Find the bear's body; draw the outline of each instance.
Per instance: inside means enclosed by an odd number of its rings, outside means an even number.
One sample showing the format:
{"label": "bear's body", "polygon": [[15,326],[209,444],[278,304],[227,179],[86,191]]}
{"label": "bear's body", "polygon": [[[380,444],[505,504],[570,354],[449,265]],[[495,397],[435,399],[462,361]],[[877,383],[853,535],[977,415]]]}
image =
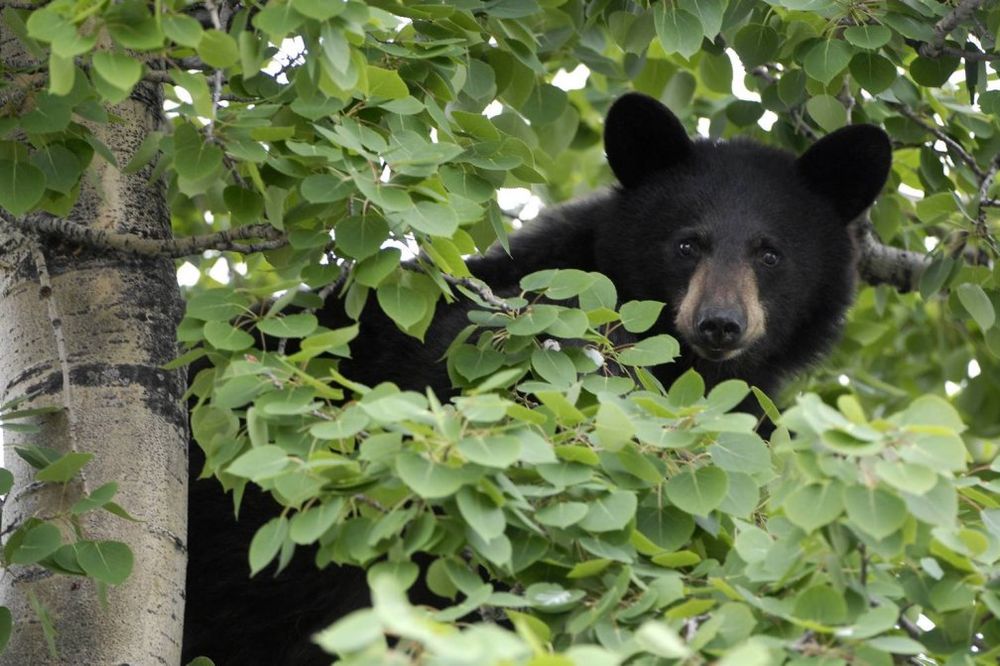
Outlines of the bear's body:
{"label": "bear's body", "polygon": [[[659,300],[668,305],[649,335],[668,332],[681,342],[681,359],[652,370],[665,385],[693,366],[710,385],[736,377],[770,392],[785,378],[821,356],[836,339],[854,290],[855,259],[848,223],[871,204],[886,179],[892,151],[885,134],[872,126],[847,127],[819,141],[800,157],[749,142],[690,141],[678,120],[657,101],[635,94],[622,97],[609,112],[604,136],[608,159],[621,187],[552,209],[511,237],[511,255],[497,248],[467,262],[471,271],[499,294],[515,293],[521,276],[549,267],[601,271],[615,283],[620,300]],[[232,524],[230,500],[211,482],[191,482],[188,608],[185,629],[185,658],[206,654],[220,665],[330,663],[308,640],[309,635],[349,611],[368,604],[364,575],[356,570],[318,571],[304,552],[276,580],[264,574],[247,583],[246,549],[256,528],[275,513],[270,498],[247,491],[238,528]],[[351,345],[353,360],[341,365],[343,374],[370,386],[385,380],[416,391],[430,385],[440,396],[453,392],[441,356],[457,332],[467,324],[467,301],[439,307],[424,344],[403,334],[370,301],[361,319],[361,333]],[[330,305],[323,324],[344,325],[337,303]],[[202,458],[192,452],[192,479],[197,477]]]}

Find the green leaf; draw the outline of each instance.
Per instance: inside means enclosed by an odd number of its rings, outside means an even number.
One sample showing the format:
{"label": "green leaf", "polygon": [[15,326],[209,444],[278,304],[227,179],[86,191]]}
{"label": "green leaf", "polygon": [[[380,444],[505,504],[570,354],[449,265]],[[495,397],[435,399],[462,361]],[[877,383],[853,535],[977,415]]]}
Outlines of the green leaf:
{"label": "green leaf", "polygon": [[331,2],[328,0],[292,0],[290,4],[293,6],[296,11],[310,18],[321,21],[325,21],[344,12],[347,6],[347,3],[337,2]]}
{"label": "green leaf", "polygon": [[952,483],[940,477],[934,487],[921,495],[914,494],[908,491],[902,493],[907,508],[912,515],[923,522],[949,529],[954,528],[958,514],[958,494]]}
{"label": "green leaf", "polygon": [[693,471],[688,469],[670,478],[665,485],[665,491],[668,498],[676,507],[688,513],[703,516],[707,515],[721,504],[726,495],[728,484],[727,474],[722,470],[716,467],[706,466]]}
{"label": "green leaf", "polygon": [[503,510],[482,494],[468,487],[462,487],[456,495],[457,505],[462,516],[467,525],[487,542],[504,534],[506,523]]}
{"label": "green leaf", "polygon": [[560,310],[558,306],[542,304],[531,306],[506,325],[507,330],[513,335],[526,336],[535,335],[542,332],[557,321]]}
{"label": "green leaf", "polygon": [[531,364],[537,374],[546,381],[556,386],[564,388],[576,381],[577,375],[575,365],[565,353],[551,349],[536,349],[531,356]]}
{"label": "green leaf", "polygon": [[695,523],[691,516],[675,507],[670,506],[661,508],[640,507],[636,514],[637,521],[636,526],[639,532],[657,547],[665,551],[674,551],[688,543],[695,529]]}
{"label": "green leaf", "polygon": [[35,100],[35,108],[21,118],[21,127],[30,133],[41,134],[60,132],[66,129],[70,123],[72,111],[71,102],[68,98],[42,93]]}
{"label": "green leaf", "polygon": [[204,326],[204,337],[216,349],[228,351],[241,351],[252,346],[255,339],[248,333],[224,321],[207,321]]}
{"label": "green leaf", "polygon": [[43,172],[29,163],[0,159],[0,205],[15,216],[21,216],[30,210],[40,201],[46,186]]}
{"label": "green leaf", "polygon": [[795,599],[793,612],[796,617],[820,623],[826,625],[835,625],[847,623],[848,611],[844,596],[829,585],[817,585],[808,588],[799,593]]}
{"label": "green leaf", "polygon": [[631,440],[636,430],[635,426],[627,412],[615,402],[603,402],[598,409],[594,425],[594,434],[603,448],[608,451],[620,451],[627,442]]}
{"label": "green leaf", "polygon": [[288,535],[289,527],[289,521],[284,515],[270,520],[258,529],[251,542],[249,550],[249,563],[251,571],[251,576],[255,575],[269,564],[274,558],[282,547]]}
{"label": "green leaf", "polygon": [[239,456],[226,468],[226,472],[235,476],[243,477],[257,482],[280,475],[287,469],[291,462],[286,452],[278,446],[267,445],[254,448]]}
{"label": "green leaf", "polygon": [[58,95],[63,96],[67,95],[73,90],[76,72],[76,68],[72,57],[61,57],[53,50],[49,59],[49,93],[53,95]]}
{"label": "green leaf", "polygon": [[642,333],[651,328],[658,318],[664,306],[663,302],[653,301],[629,301],[620,308],[620,313],[622,324],[627,331],[634,333]]}
{"label": "green leaf", "polygon": [[72,479],[94,456],[92,453],[83,453],[71,452],[62,456],[58,459],[37,472],[35,476],[37,480],[47,482],[65,483]]}
{"label": "green leaf", "polygon": [[722,26],[724,13],[726,9],[726,0],[679,0],[679,6],[697,19],[702,27],[702,35],[713,41],[720,31]]}
{"label": "green leaf", "polygon": [[851,74],[860,85],[873,94],[877,94],[887,89],[894,83],[898,76],[895,66],[886,58],[876,53],[862,52],[852,58],[849,66]]}
{"label": "green leaf", "polygon": [[193,180],[198,180],[208,177],[221,167],[223,156],[221,149],[217,146],[204,142],[199,132],[191,124],[183,123],[174,130],[173,140],[174,148],[174,164],[178,175]]}
{"label": "green leaf", "polygon": [[69,60],[90,51],[96,43],[96,33],[85,37],[78,33],[75,25],[54,9],[44,7],[32,12],[26,22],[27,32],[30,37],[50,44],[53,52],[57,57]]}
{"label": "green leaf", "polygon": [[336,229],[336,241],[338,250],[353,258],[361,260],[376,254],[389,235],[389,226],[382,217],[376,214],[351,217],[338,223]]}
{"label": "green leaf", "polygon": [[945,84],[958,67],[960,60],[957,58],[945,56],[930,58],[919,56],[910,63],[910,75],[917,84],[932,88],[938,88]]}
{"label": "green leaf", "polygon": [[385,284],[377,288],[377,299],[383,311],[402,328],[407,328],[422,320],[427,313],[427,304],[423,297],[413,289],[399,284]]}
{"label": "green leaf", "polygon": [[654,23],[657,35],[664,51],[668,54],[679,53],[686,58],[690,58],[700,49],[703,36],[703,29],[699,19],[684,10],[670,3],[663,2],[654,5]]}
{"label": "green leaf", "polygon": [[915,655],[927,652],[927,648],[920,643],[910,638],[903,636],[894,635],[892,636],[881,636],[867,640],[867,645],[878,650],[894,654],[905,655]]}
{"label": "green leaf", "polygon": [[395,461],[396,472],[404,483],[420,496],[429,499],[446,497],[454,494],[471,479],[469,471],[435,463],[415,453],[408,452],[398,455]]}
{"label": "green leaf", "polygon": [[44,175],[45,187],[63,194],[69,194],[79,181],[83,168],[77,155],[60,143],[53,143],[42,147],[30,156],[31,163],[38,167]]}
{"label": "green leaf", "polygon": [[786,499],[783,505],[783,509],[787,518],[793,523],[807,532],[813,532],[836,519],[844,511],[844,505],[841,485],[836,481],[823,484],[816,483],[802,486],[791,493]]}
{"label": "green leaf", "polygon": [[[349,613],[342,617],[335,623],[315,635],[314,641],[325,650],[329,652],[343,655],[362,651],[368,646],[383,639],[383,629],[373,609],[366,608]],[[332,3],[324,1],[328,4],[335,5],[340,3]]]}
{"label": "green leaf", "polygon": [[114,40],[123,47],[139,50],[150,50],[159,49],[163,44],[164,37],[159,24],[150,13],[145,3],[137,2],[125,2],[115,5],[105,14],[108,30]]}
{"label": "green leaf", "polygon": [[491,435],[462,437],[458,444],[458,449],[468,461],[489,467],[502,468],[508,467],[519,459],[521,452],[521,442],[516,436],[497,434]]}
{"label": "green leaf", "polygon": [[10,492],[13,486],[14,480],[13,474],[8,469],[0,467],[0,495],[5,495]]}
{"label": "green leaf", "polygon": [[843,33],[844,38],[852,44],[861,48],[876,50],[888,43],[892,37],[892,33],[890,29],[882,25],[870,23],[850,26],[845,29]]}
{"label": "green leaf", "polygon": [[803,60],[803,66],[806,73],[812,78],[824,84],[828,84],[842,71],[847,67],[854,53],[852,47],[846,42],[838,40],[821,40],[808,50]]}
{"label": "green leaf", "polygon": [[962,305],[973,318],[981,330],[985,332],[995,324],[996,317],[993,305],[989,297],[979,285],[971,283],[965,283],[958,286],[956,290],[957,296]]}
{"label": "green leaf", "polygon": [[694,368],[690,368],[676,380],[671,386],[668,393],[668,399],[674,405],[680,407],[685,407],[693,404],[699,400],[704,396],[705,386],[704,381]]}
{"label": "green leaf", "polygon": [[901,527],[906,520],[907,512],[905,503],[899,498],[881,489],[857,485],[844,488],[843,499],[849,520],[859,528],[877,539],[882,539],[892,534]]}
{"label": "green leaf", "polygon": [[545,507],[539,510],[535,514],[535,519],[542,524],[565,529],[566,528],[577,523],[587,515],[589,509],[588,505],[581,502],[559,502]]}
{"label": "green leaf", "polygon": [[81,541],[76,544],[76,553],[79,566],[93,579],[112,585],[118,585],[124,582],[132,572],[134,559],[131,549],[124,543],[116,541]]}
{"label": "green leaf", "polygon": [[104,51],[93,54],[92,62],[96,72],[108,83],[122,91],[130,91],[142,76],[142,63],[134,58],[124,54]]}
{"label": "green leaf", "polygon": [[499,352],[490,348],[481,348],[470,345],[460,345],[451,352],[448,359],[453,362],[456,370],[465,378],[472,381],[493,373],[500,368],[504,361],[505,356]]}
{"label": "green leaf", "polygon": [[237,186],[229,186],[223,190],[223,199],[233,219],[240,223],[249,224],[260,222],[264,207],[263,197],[255,191]]}
{"label": "green leaf", "polygon": [[635,634],[635,642],[649,653],[667,659],[684,659],[692,654],[691,650],[672,627],[664,622],[655,620],[650,620],[641,625]]}
{"label": "green leaf", "polygon": [[101,486],[85,497],[78,501],[71,507],[71,511],[75,516],[102,507],[112,500],[117,491],[118,487],[117,483],[113,482],[109,482]]}
{"label": "green leaf", "polygon": [[806,109],[811,117],[827,132],[831,132],[847,124],[848,119],[847,110],[839,100],[829,95],[818,95],[810,98],[806,103]]}
{"label": "green leaf", "polygon": [[226,33],[215,29],[204,30],[197,47],[198,54],[206,64],[218,69],[224,69],[239,62],[239,49],[235,39]]}
{"label": "green leaf", "polygon": [[345,409],[334,421],[324,421],[313,424],[310,428],[310,434],[320,439],[332,440],[352,437],[369,425],[370,419],[366,412],[357,405]]}
{"label": "green leaf", "polygon": [[372,98],[387,99],[400,99],[409,96],[409,90],[406,84],[396,71],[369,65],[366,69],[368,84],[368,96]]}
{"label": "green leaf", "polygon": [[62,535],[57,526],[47,522],[42,522],[28,530],[10,555],[10,562],[14,564],[33,564],[47,557],[57,550],[62,544]]}
{"label": "green leaf", "polygon": [[632,346],[618,353],[618,361],[624,365],[633,366],[652,366],[670,362],[679,355],[680,350],[679,345],[673,337],[665,334],[661,334],[644,339]]}
{"label": "green leaf", "polygon": [[780,46],[780,37],[774,29],[768,26],[757,24],[748,24],[739,30],[735,35],[733,47],[742,60],[744,67],[748,70],[773,61]]}
{"label": "green leaf", "polygon": [[285,338],[303,338],[313,333],[319,324],[315,315],[308,313],[297,313],[284,316],[260,320],[256,325],[259,330],[268,335]]}
{"label": "green leaf", "polygon": [[637,503],[637,499],[634,493],[627,491],[615,491],[601,496],[591,502],[586,515],[578,524],[581,528],[590,532],[604,532],[621,530],[630,522],[635,514]]}
{"label": "green leaf", "polygon": [[167,38],[180,45],[193,48],[198,46],[204,31],[200,23],[195,19],[187,15],[180,14],[176,15],[163,16],[161,20],[162,29]]}
{"label": "green leaf", "polygon": [[[304,17],[293,8],[293,1],[284,3],[270,3],[254,16],[252,21],[253,25],[268,35],[272,42],[279,44],[287,34],[297,29],[304,22]],[[331,5],[336,3],[326,3]]]}
{"label": "green leaf", "polygon": [[911,493],[917,495],[921,495],[932,489],[938,481],[938,475],[935,470],[927,466],[899,461],[892,462],[881,460],[875,464],[875,470],[879,477],[898,490]]}
{"label": "green leaf", "polygon": [[740,405],[750,392],[750,389],[744,380],[734,379],[723,381],[715,386],[709,393],[706,399],[706,404],[709,409],[716,413],[722,413],[727,412]]}
{"label": "green leaf", "polygon": [[708,447],[708,451],[715,465],[724,470],[749,474],[771,471],[771,455],[762,439],[754,433],[721,433],[714,444]]}
{"label": "green leaf", "polygon": [[246,314],[249,309],[249,303],[240,294],[228,289],[210,289],[194,295],[187,303],[186,316],[205,321],[228,321],[242,314]]}
{"label": "green leaf", "polygon": [[416,204],[414,208],[410,209],[403,218],[413,229],[434,236],[451,237],[458,228],[458,219],[454,209],[445,205],[423,201]]}

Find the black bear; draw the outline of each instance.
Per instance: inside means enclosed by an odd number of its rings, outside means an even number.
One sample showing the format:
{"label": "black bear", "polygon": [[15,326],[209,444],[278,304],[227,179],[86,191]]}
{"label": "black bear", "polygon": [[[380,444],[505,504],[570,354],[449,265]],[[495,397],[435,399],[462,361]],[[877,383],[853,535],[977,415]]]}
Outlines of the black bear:
{"label": "black bear", "polygon": [[[651,333],[670,333],[682,343],[679,361],[654,368],[664,385],[694,366],[710,385],[737,377],[768,391],[821,355],[835,341],[854,290],[855,252],[848,224],[871,204],[887,179],[892,147],[883,131],[867,124],[843,128],[818,141],[800,157],[748,141],[690,140],[679,120],[656,99],[629,93],[613,103],[605,124],[605,150],[620,187],[550,210],[511,237],[510,255],[497,248],[469,261],[470,270],[498,293],[515,293],[521,276],[545,268],[571,268],[602,272],[614,282],[621,300],[650,299],[668,303]],[[330,663],[309,640],[310,634],[368,601],[363,574],[355,570],[320,571],[301,553],[278,578],[245,579],[247,547],[254,531],[275,512],[268,498],[247,492],[240,522],[233,526],[230,502],[212,481],[191,483],[187,613],[184,641],[185,657],[208,655],[221,665]],[[468,302],[440,308],[424,344],[401,334],[374,303],[364,310],[360,335],[352,345],[353,361],[342,364],[343,374],[370,385],[386,380],[417,390],[429,385],[442,396],[453,391],[440,355],[467,320]],[[324,323],[342,325],[337,304],[332,303]],[[192,451],[192,479],[200,471],[201,456]]]}

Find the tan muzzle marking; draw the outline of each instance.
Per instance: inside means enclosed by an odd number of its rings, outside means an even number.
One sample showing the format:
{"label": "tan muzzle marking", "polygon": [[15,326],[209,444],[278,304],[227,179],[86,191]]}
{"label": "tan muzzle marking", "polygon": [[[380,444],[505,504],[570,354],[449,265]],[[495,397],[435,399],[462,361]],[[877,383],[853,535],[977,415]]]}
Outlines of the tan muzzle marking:
{"label": "tan muzzle marking", "polygon": [[763,336],[766,329],[766,314],[760,301],[756,277],[752,268],[745,264],[734,266],[712,266],[710,262],[703,260],[697,266],[675,316],[675,324],[685,338],[695,341],[698,337],[697,324],[697,313],[705,305],[729,306],[738,305],[745,313],[747,324],[740,340],[740,350],[747,348]]}

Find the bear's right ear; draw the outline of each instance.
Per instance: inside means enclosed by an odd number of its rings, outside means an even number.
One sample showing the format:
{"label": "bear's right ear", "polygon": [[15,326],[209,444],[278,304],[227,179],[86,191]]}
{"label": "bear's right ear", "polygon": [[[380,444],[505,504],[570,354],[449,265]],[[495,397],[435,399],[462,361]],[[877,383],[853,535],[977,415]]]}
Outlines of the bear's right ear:
{"label": "bear's right ear", "polygon": [[605,122],[604,137],[605,150],[610,167],[623,186],[629,188],[636,186],[645,178],[652,173],[669,168],[689,155],[693,144],[680,121],[666,106],[651,97],[638,93],[627,93],[614,102],[609,111]]}
{"label": "bear's right ear", "polygon": [[861,124],[843,127],[822,138],[797,159],[797,168],[812,188],[829,199],[845,222],[850,222],[874,202],[886,181],[891,167],[892,157],[892,146],[887,134],[879,128],[871,125]]}

